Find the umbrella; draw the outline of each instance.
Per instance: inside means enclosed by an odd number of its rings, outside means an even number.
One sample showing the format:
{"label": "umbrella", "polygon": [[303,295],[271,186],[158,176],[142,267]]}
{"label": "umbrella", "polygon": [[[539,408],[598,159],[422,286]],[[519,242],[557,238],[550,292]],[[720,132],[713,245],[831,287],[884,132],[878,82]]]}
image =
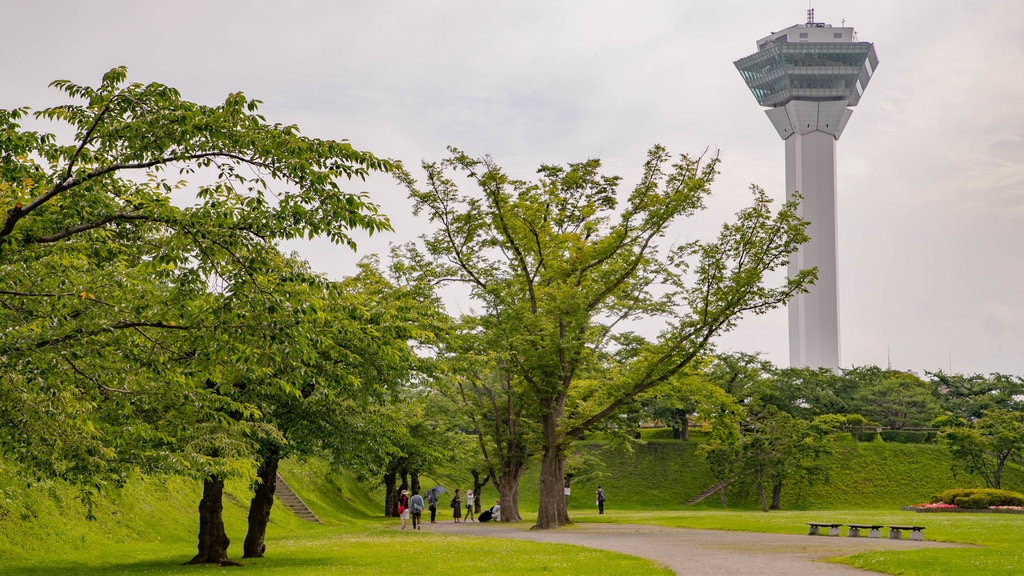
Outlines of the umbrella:
{"label": "umbrella", "polygon": [[446,492],[445,488],[441,486],[436,486],[430,489],[431,490],[436,491],[437,494],[442,494]]}

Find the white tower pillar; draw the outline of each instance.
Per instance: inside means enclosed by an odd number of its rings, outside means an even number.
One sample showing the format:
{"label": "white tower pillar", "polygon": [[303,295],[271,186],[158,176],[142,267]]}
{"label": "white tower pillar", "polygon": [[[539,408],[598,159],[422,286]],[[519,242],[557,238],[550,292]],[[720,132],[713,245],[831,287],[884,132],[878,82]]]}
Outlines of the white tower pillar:
{"label": "white tower pillar", "polygon": [[789,319],[790,365],[796,367],[817,367],[838,368],[840,360],[836,212],[836,139],[830,133],[816,131],[805,134],[795,134],[786,139],[786,190],[791,193],[798,192],[803,196],[800,206],[800,216],[809,223],[808,234],[812,240],[801,247],[789,265],[790,276],[806,268],[817,267],[819,277],[808,293],[799,295],[789,302]]}

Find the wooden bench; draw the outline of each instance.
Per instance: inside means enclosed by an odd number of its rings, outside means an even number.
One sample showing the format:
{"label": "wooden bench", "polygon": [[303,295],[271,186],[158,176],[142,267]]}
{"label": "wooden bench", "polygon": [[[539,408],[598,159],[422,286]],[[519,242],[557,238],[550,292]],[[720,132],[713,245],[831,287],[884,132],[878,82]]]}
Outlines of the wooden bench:
{"label": "wooden bench", "polygon": [[848,537],[860,537],[860,530],[868,530],[868,537],[873,538],[881,538],[881,529],[883,525],[852,524],[851,524],[847,524],[849,528]]}
{"label": "wooden bench", "polygon": [[820,528],[827,527],[829,536],[839,536],[841,523],[828,523],[808,522],[809,530],[808,535],[820,535]]}
{"label": "wooden bench", "polygon": [[902,531],[907,531],[909,540],[924,541],[922,530],[926,528],[922,526],[903,526],[891,525],[888,526],[890,530],[889,535],[889,539],[902,539]]}

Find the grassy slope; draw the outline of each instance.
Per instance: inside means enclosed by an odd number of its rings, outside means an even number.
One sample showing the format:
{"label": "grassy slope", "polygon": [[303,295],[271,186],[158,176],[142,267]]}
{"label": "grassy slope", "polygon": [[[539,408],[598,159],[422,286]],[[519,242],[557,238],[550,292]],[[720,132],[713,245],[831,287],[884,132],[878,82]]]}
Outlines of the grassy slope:
{"label": "grassy slope", "polygon": [[[486,538],[460,538],[447,535],[395,530],[396,520],[386,520],[373,511],[380,506],[378,498],[346,474],[334,472],[321,462],[290,462],[282,466],[282,474],[324,522],[314,525],[297,519],[278,503],[270,519],[267,558],[244,561],[244,573],[286,576],[367,575],[451,571],[470,574],[486,573],[502,576],[574,572],[585,575],[670,574],[646,560],[631,556],[571,546]],[[28,484],[12,480],[14,474],[0,462],[0,575],[37,576],[105,576],[131,574],[180,576],[204,572],[227,573],[221,568],[182,566],[195,552],[196,511],[202,487],[195,482],[172,478],[164,483],[135,477],[124,490],[108,490],[97,503],[95,522],[85,519],[85,510],[70,488],[53,482]],[[244,482],[231,482],[225,487],[224,520],[231,542],[231,558],[239,559],[250,487]]]}
{"label": "grassy slope", "polygon": [[[782,509],[897,509],[901,506],[928,501],[931,495],[951,487],[974,487],[982,485],[979,479],[965,476],[954,477],[950,470],[950,458],[946,449],[938,445],[916,445],[877,442],[861,443],[847,439],[840,443],[840,454],[833,469],[826,477],[796,480],[784,486],[782,497]],[[604,466],[593,477],[573,483],[569,510],[594,508],[594,495],[598,484],[602,485],[608,497],[607,508],[626,510],[679,509],[681,503],[713,484],[714,480],[706,466],[694,456],[698,440],[689,442],[653,440],[636,448],[632,455],[616,451],[598,451]],[[751,509],[760,507],[756,495],[739,487],[727,489],[728,508]],[[1004,488],[1024,492],[1024,475],[1019,468],[1013,468],[1004,474]],[[536,501],[536,470],[523,483],[524,500],[532,504]],[[721,505],[717,493],[696,505],[695,509],[718,509]],[[599,450],[599,446],[588,444],[580,449]]]}
{"label": "grassy slope", "polygon": [[[195,552],[195,512],[202,488],[197,482],[176,478],[165,480],[134,478],[125,490],[108,490],[96,504],[97,521],[86,521],[84,508],[71,490],[53,482],[28,484],[18,480],[0,461],[0,560],[22,566],[18,573],[59,573],[46,561],[58,562],[67,573],[88,573],[84,568],[122,556],[148,560],[147,566],[178,566]],[[933,493],[954,486],[972,486],[976,482],[952,479],[947,451],[936,446],[846,442],[842,447],[844,454],[830,477],[816,484],[787,486],[783,494],[783,509],[844,510],[847,517],[836,521],[858,521],[856,509],[876,518],[881,510],[896,513],[899,506],[926,500]],[[570,513],[595,521],[593,495],[599,482],[608,493],[608,508],[617,518],[629,511],[669,510],[685,515],[691,510],[696,521],[723,528],[717,495],[683,511],[680,503],[713,482],[706,468],[694,456],[696,442],[652,441],[628,454],[589,443],[580,448],[597,452],[603,462],[599,474],[573,483]],[[394,525],[380,517],[380,494],[319,463],[286,463],[281,473],[326,523],[311,526],[276,506],[268,533],[273,551],[298,566],[316,549],[332,557],[353,543],[388,550],[396,532],[379,528]],[[226,488],[224,517],[232,543],[232,557],[240,554],[250,487],[244,482],[230,482]],[[729,496],[730,508],[743,519],[737,529],[800,530],[803,522],[777,514],[753,516],[740,511],[758,506],[752,495],[735,492]],[[521,499],[523,514],[529,519],[536,510],[538,482],[535,465],[523,479]],[[929,515],[930,537],[941,538],[949,521],[961,526],[965,521]],[[1006,474],[1005,488],[1017,490],[1024,488],[1024,474],[1016,467]],[[441,540],[430,544],[466,550],[469,557],[482,545]],[[525,558],[545,558],[543,549],[522,548],[514,553]],[[868,556],[860,560],[879,569],[892,559]],[[437,475],[444,478],[469,479],[465,471],[453,469]],[[785,527],[759,527],[761,517],[782,520]],[[178,573],[160,568],[142,568],[131,573]],[[495,497],[492,486],[484,490],[485,502]],[[37,572],[26,571],[25,567],[43,560]],[[442,505],[441,519],[450,518],[450,512]],[[353,570],[350,565],[338,569],[338,574]],[[383,568],[369,563],[368,573]],[[438,482],[453,487],[456,481]]]}

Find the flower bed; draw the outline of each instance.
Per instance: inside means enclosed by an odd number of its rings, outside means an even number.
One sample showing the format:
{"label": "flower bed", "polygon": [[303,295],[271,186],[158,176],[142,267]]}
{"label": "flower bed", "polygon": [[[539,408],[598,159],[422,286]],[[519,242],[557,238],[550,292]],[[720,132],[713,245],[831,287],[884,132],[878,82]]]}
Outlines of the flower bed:
{"label": "flower bed", "polygon": [[930,512],[978,513],[997,513],[1024,514],[1024,507],[1020,506],[992,506],[984,509],[960,508],[954,504],[940,503],[923,503],[910,506],[901,507],[901,511]]}

